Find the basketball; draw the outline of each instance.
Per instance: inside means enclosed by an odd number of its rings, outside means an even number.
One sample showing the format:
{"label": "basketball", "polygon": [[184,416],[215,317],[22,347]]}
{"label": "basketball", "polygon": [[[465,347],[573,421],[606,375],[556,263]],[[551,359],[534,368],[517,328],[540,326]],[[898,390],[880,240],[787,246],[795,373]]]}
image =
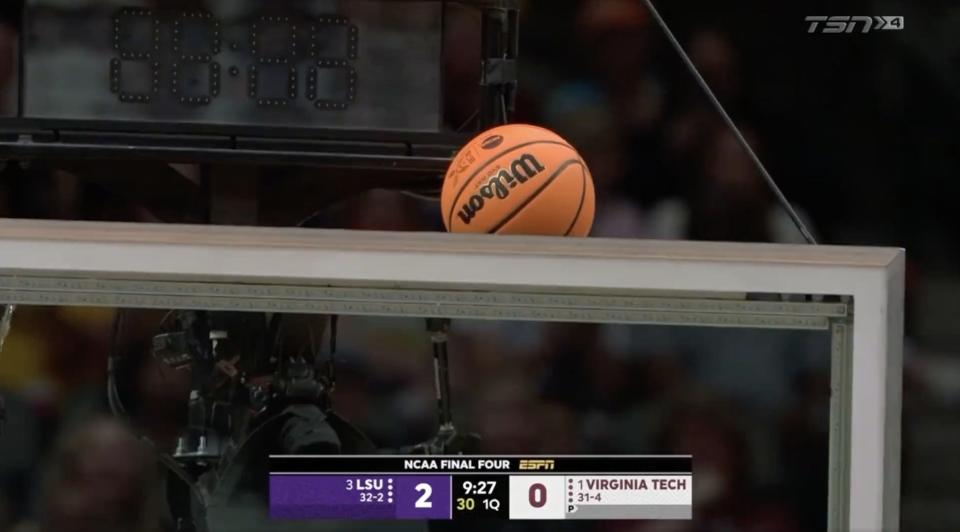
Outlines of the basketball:
{"label": "basketball", "polygon": [[595,209],[595,191],[591,174],[578,152],[566,141],[554,132],[533,125],[516,124],[501,126],[487,131],[470,141],[455,157],[445,177],[441,197],[443,219],[447,231],[458,233],[483,233],[509,235],[587,236],[593,224]]}

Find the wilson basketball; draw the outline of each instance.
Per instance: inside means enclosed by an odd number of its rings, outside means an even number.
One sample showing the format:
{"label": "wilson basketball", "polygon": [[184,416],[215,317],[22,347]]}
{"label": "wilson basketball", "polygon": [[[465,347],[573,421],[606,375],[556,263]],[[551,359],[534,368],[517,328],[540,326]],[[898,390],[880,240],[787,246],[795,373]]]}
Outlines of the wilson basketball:
{"label": "wilson basketball", "polygon": [[516,124],[494,128],[473,139],[455,157],[443,184],[441,203],[444,222],[448,231],[460,233],[482,233],[522,235],[587,236],[592,228],[595,211],[595,192],[592,177],[582,158],[570,144],[554,132],[536,126]]}

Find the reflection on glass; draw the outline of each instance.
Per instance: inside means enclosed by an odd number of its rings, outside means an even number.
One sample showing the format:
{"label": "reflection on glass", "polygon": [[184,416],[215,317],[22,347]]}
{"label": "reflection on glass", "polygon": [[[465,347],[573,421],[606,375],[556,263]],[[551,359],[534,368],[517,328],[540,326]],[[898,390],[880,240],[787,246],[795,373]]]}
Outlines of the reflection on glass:
{"label": "reflection on glass", "polygon": [[0,117],[15,117],[17,112],[18,98],[18,85],[19,81],[18,70],[18,46],[19,32],[14,20],[10,20],[8,16],[0,17]]}
{"label": "reflection on glass", "polygon": [[[123,442],[123,426],[108,421],[110,407],[122,408],[132,427],[179,461],[202,469],[218,463],[244,435],[292,402],[273,403],[277,389],[335,415],[299,418],[311,430],[265,431],[277,437],[251,440],[254,457],[280,450],[317,453],[403,452],[436,436],[438,417],[430,339],[424,319],[340,317],[336,354],[329,354],[329,322],[326,317],[126,310],[119,322],[111,309],[20,307],[0,363],[0,384],[11,406],[11,420],[22,428],[13,439],[0,440],[0,476],[32,475],[65,464],[36,454],[37,440],[75,442],[50,456],[84,453],[93,461],[105,447],[135,458],[135,450]],[[772,529],[818,529],[825,520],[829,399],[829,333],[663,326],[630,326],[453,320],[448,341],[454,422],[462,433],[477,432],[482,440],[471,452],[485,454],[692,454],[694,458],[694,505],[699,524],[746,521],[762,514]],[[213,512],[214,530],[351,530],[348,523],[263,523],[264,462],[253,457],[228,504]],[[128,469],[129,484],[146,483],[143,491],[114,494],[107,505],[119,512],[153,489],[148,469]],[[535,523],[484,523],[484,531],[540,530]],[[423,530],[423,523],[376,523],[369,530]],[[564,530],[609,530],[596,523],[563,523]],[[46,485],[44,504],[53,504],[63,486]],[[105,395],[109,353],[113,358],[115,386]],[[51,431],[41,431],[35,412],[43,404]]]}

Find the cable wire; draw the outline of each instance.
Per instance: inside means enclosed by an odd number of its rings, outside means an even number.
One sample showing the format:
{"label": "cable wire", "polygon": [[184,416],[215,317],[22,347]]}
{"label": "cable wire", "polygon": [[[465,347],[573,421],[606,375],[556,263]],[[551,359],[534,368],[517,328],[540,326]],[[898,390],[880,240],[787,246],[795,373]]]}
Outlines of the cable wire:
{"label": "cable wire", "polygon": [[111,412],[116,417],[125,418],[127,414],[120,397],[116,379],[117,366],[119,362],[119,339],[122,332],[124,316],[124,309],[117,309],[113,322],[111,333],[108,356],[107,399]]}
{"label": "cable wire", "polygon": [[14,315],[16,311],[16,305],[12,304],[9,304],[4,306],[4,311],[0,320],[0,353],[2,353],[5,341],[10,332]]}
{"label": "cable wire", "polygon": [[[122,334],[125,309],[117,309],[112,326],[108,356],[107,399],[112,414],[127,425],[128,430],[142,443],[147,446],[157,459],[166,469],[185,483],[189,490],[197,500],[206,505],[207,497],[204,492],[178,462],[171,456],[159,448],[151,438],[135,429],[122,402],[116,380],[117,365],[120,359],[119,339]],[[207,527],[205,522],[198,523],[192,519],[198,532],[206,531]],[[173,311],[169,311],[163,318],[164,323],[169,317]],[[202,509],[206,513],[206,506]]]}
{"label": "cable wire", "polygon": [[689,70],[716,110],[721,116],[740,144],[747,153],[776,197],[781,206],[787,213],[808,244],[816,245],[818,242],[804,223],[740,130],[725,109],[669,27],[656,8],[651,0],[643,0],[652,15],[675,50],[681,57]]}

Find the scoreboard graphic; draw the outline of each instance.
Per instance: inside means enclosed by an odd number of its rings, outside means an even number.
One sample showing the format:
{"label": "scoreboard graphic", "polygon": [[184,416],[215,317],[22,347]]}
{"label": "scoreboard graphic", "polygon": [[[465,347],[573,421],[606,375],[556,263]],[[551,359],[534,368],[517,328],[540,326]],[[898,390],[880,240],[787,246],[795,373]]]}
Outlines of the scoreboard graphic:
{"label": "scoreboard graphic", "polygon": [[688,520],[692,518],[692,457],[686,456],[271,456],[269,491],[271,517],[280,520],[457,520],[483,518],[519,520],[663,520]]}

